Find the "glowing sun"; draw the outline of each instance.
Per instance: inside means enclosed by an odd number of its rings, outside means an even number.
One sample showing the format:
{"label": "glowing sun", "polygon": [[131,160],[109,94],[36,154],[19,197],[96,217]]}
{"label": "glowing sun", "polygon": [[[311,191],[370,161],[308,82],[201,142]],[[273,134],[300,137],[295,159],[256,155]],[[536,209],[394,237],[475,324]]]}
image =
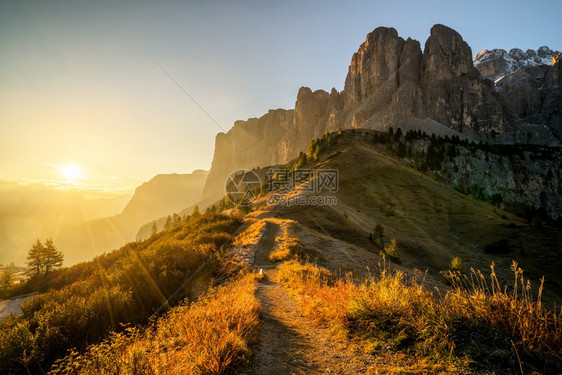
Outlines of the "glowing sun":
{"label": "glowing sun", "polygon": [[82,175],[79,169],[74,165],[68,165],[66,166],[60,167],[61,174],[63,175],[66,180],[70,181],[74,181],[82,177]]}

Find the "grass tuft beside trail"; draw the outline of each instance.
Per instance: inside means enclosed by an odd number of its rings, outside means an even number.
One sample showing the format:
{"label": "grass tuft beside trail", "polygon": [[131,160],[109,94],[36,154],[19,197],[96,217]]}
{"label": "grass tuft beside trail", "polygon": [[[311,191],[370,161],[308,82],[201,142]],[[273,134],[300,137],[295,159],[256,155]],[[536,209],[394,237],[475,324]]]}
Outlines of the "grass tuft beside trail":
{"label": "grass tuft beside trail", "polygon": [[[562,369],[562,334],[561,315],[546,309],[541,304],[539,295],[536,301],[530,296],[530,285],[515,262],[512,268],[516,280],[509,291],[500,287],[492,265],[492,274],[488,278],[473,269],[468,276],[455,271],[446,274],[453,288],[442,297],[437,297],[416,280],[410,280],[400,270],[392,270],[387,266],[375,277],[369,278],[362,283],[355,282],[350,275],[342,279],[325,268],[309,263],[289,261],[279,267],[279,280],[298,302],[302,313],[315,323],[329,327],[335,334],[355,341],[374,354],[389,353],[408,354],[409,364],[402,370],[423,372],[440,371],[451,373],[479,371],[502,373],[524,372],[559,373]],[[417,359],[412,366],[411,358]]]}

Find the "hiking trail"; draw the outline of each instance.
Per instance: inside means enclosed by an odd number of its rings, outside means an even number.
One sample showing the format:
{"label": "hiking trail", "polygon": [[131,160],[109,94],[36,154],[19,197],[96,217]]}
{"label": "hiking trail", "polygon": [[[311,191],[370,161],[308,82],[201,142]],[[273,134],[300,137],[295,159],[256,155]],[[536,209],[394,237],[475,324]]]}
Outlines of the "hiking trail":
{"label": "hiking trail", "polygon": [[366,373],[372,362],[372,356],[341,342],[332,339],[327,329],[313,326],[305,317],[301,316],[295,303],[278,282],[276,265],[269,260],[269,255],[275,246],[275,240],[280,228],[278,224],[267,221],[264,233],[258,244],[254,259],[254,268],[263,268],[264,278],[260,283],[256,294],[262,307],[262,324],[259,340],[254,349],[254,355],[251,364],[240,373],[247,374],[265,374],[269,375],[284,374],[351,374]]}

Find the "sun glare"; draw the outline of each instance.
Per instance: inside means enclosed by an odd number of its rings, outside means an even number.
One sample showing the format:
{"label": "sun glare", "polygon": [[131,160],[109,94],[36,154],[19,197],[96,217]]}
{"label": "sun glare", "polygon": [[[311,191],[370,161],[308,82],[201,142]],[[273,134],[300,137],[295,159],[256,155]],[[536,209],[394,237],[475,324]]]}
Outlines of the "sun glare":
{"label": "sun glare", "polygon": [[61,167],[60,166],[60,170],[64,178],[69,181],[74,181],[82,177],[82,175],[79,169],[74,165],[69,165]]}

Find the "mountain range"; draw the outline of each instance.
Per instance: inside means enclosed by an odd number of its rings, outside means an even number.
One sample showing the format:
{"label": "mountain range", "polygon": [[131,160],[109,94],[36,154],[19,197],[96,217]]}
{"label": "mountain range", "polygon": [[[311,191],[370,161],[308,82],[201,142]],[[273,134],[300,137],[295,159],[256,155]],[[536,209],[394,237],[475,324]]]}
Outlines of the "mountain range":
{"label": "mountain range", "polygon": [[[545,47],[519,54],[514,49],[508,55],[497,52],[481,52],[474,60],[471,48],[456,31],[443,25],[434,25],[423,49],[417,40],[401,38],[395,29],[381,26],[368,34],[366,40],[352,57],[343,92],[333,89],[329,92],[302,87],[298,93],[294,109],[274,109],[261,117],[236,122],[229,132],[217,134],[212,165],[204,190],[204,196],[220,198],[225,178],[237,169],[286,163],[306,149],[309,141],[337,129],[371,129],[386,131],[391,127],[404,131],[419,130],[427,133],[493,144],[524,144],[519,160],[508,156],[497,162],[478,162],[474,159],[452,173],[448,181],[460,180],[465,173],[485,181],[484,192],[488,195],[500,194],[504,202],[522,203],[527,209],[548,211],[547,216],[555,220],[559,219],[562,179],[559,156],[551,157],[550,151],[529,154],[532,145],[560,150],[561,98],[560,54]],[[510,194],[505,193],[506,182],[512,187]],[[539,70],[541,75],[529,78],[534,70]],[[486,179],[499,174],[500,179]],[[520,85],[526,87],[525,91],[518,90]]]}

